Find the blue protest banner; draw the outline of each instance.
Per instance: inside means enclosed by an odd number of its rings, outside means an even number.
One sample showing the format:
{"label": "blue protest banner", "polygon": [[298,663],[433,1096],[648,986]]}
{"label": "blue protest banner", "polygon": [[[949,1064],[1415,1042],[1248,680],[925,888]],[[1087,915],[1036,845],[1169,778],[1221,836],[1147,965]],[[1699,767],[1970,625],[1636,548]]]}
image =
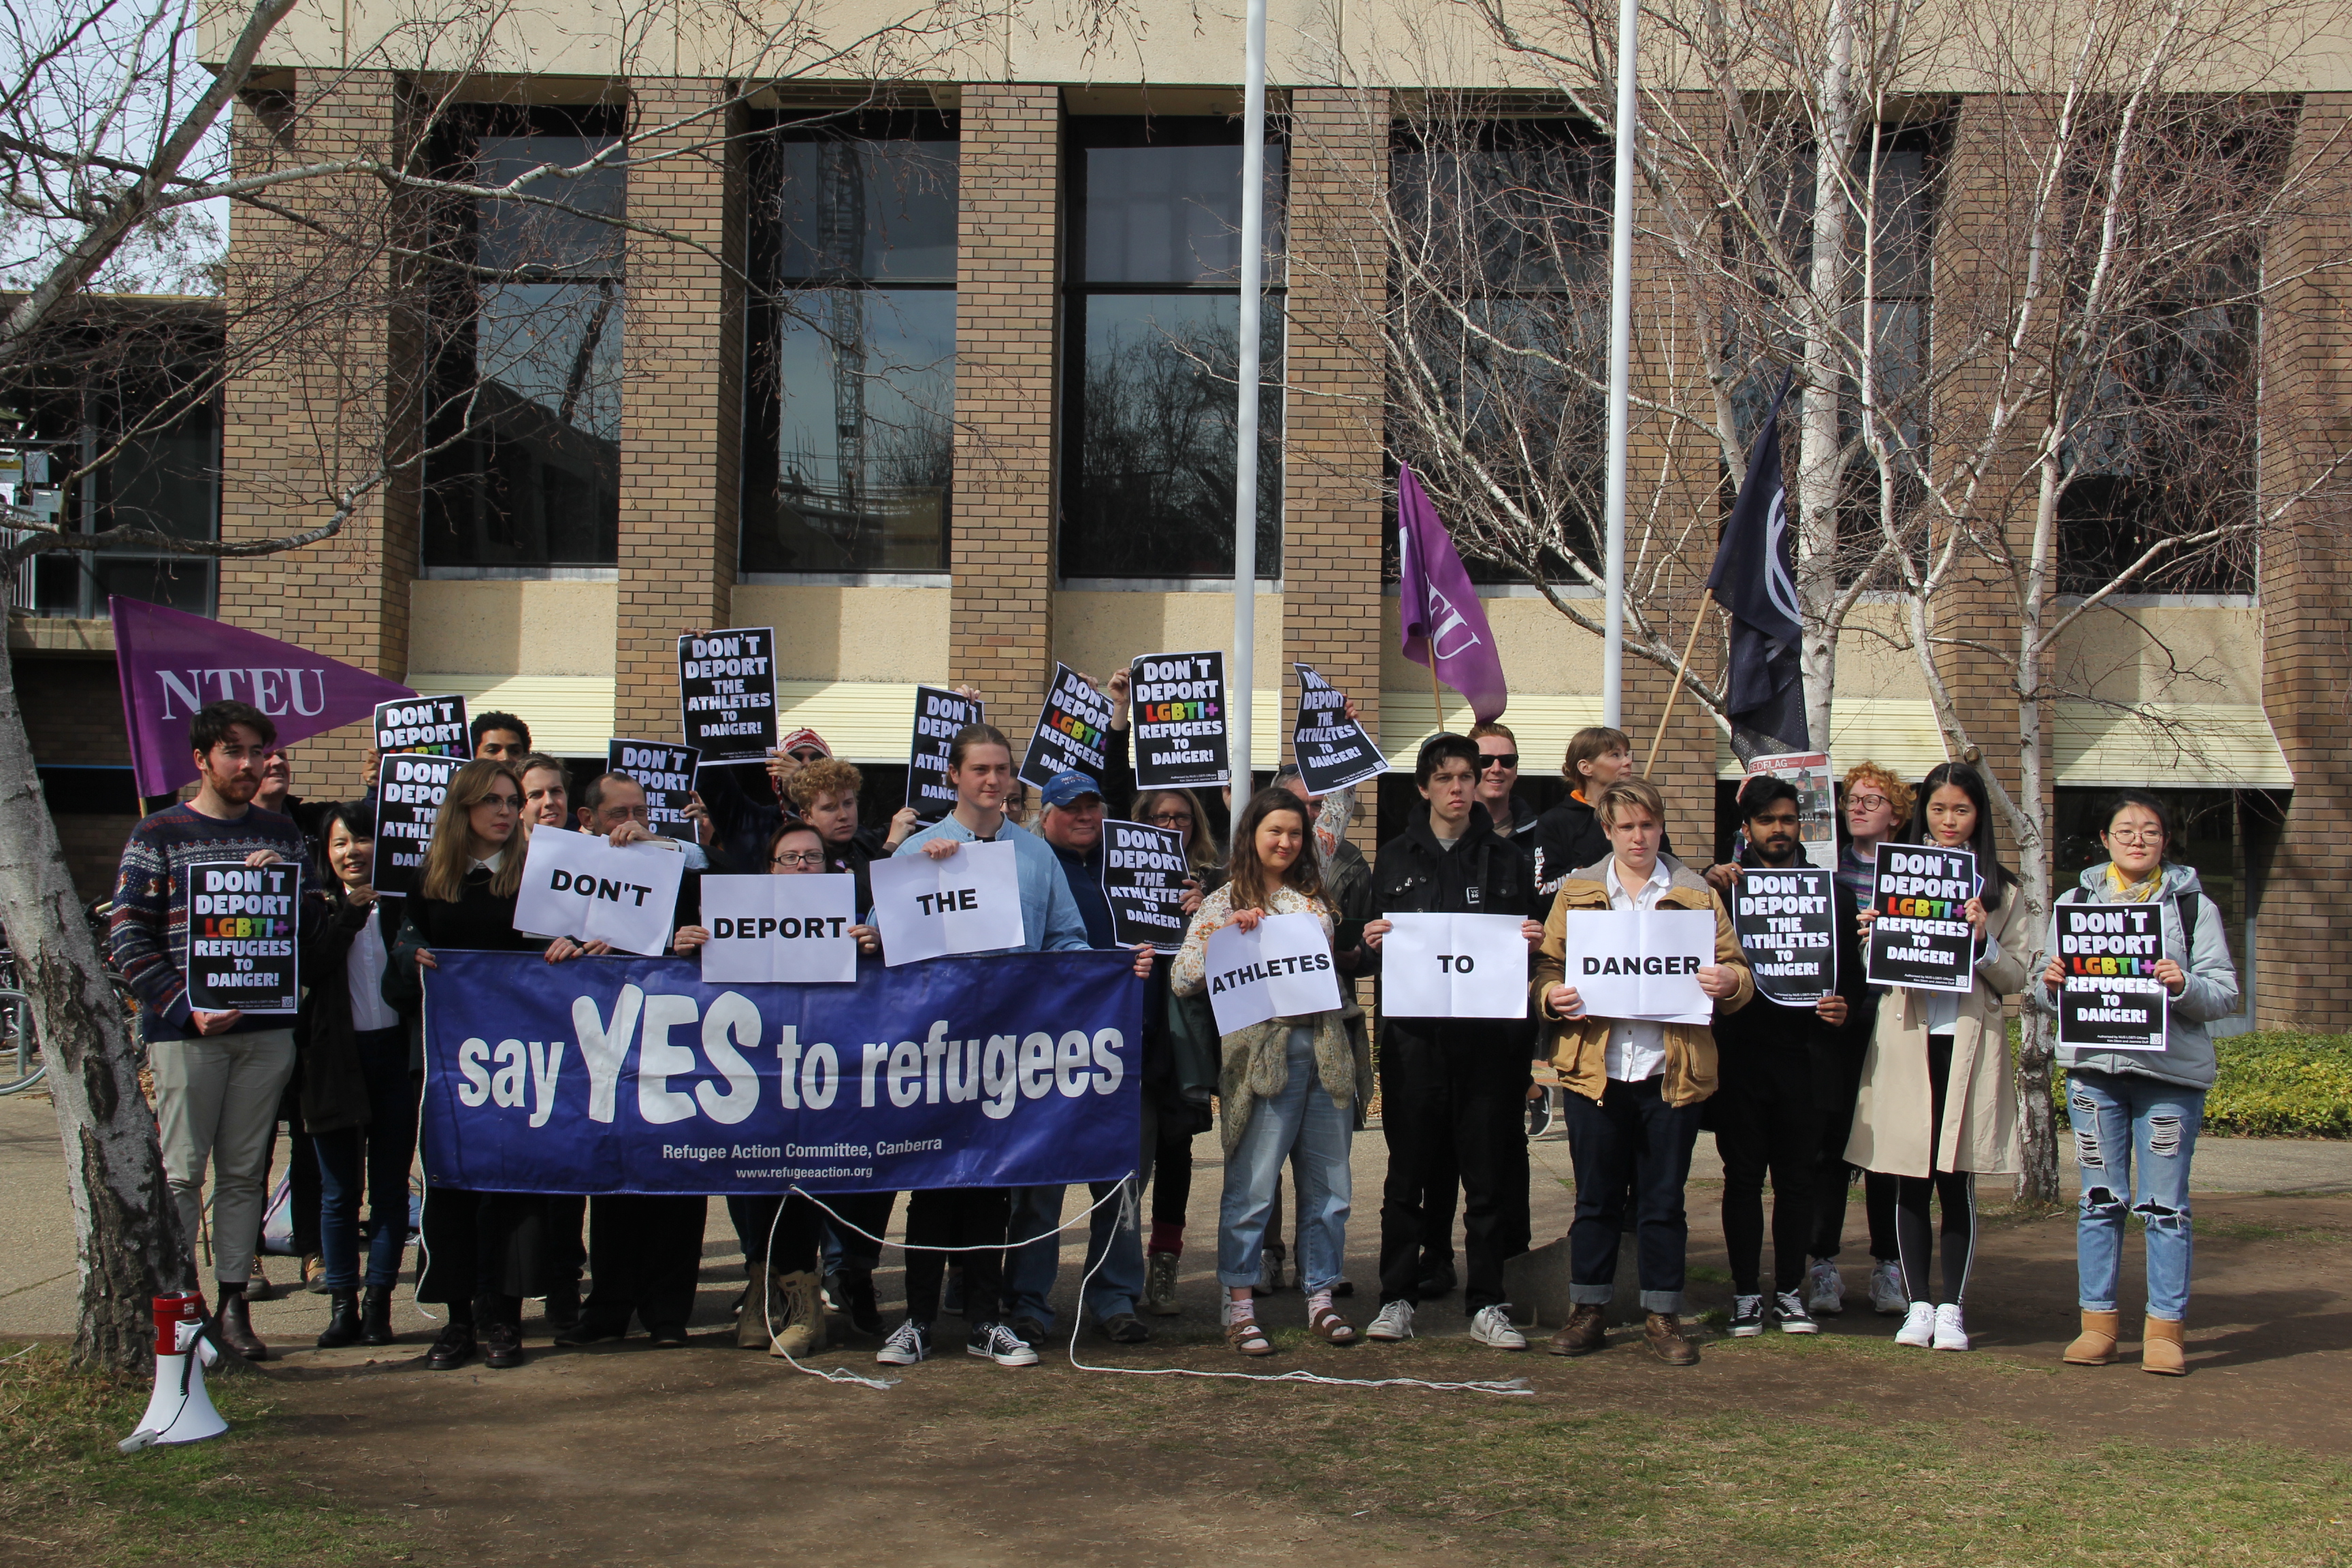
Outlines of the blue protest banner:
{"label": "blue protest banner", "polygon": [[855,984],[703,984],[693,960],[604,957],[550,965],[534,952],[440,951],[425,980],[423,1150],[430,1183],[481,1192],[699,1194],[1037,1185],[1119,1178],[1137,1168],[1143,984],[1123,951],[1091,951],[944,959],[893,969],[868,963]]}

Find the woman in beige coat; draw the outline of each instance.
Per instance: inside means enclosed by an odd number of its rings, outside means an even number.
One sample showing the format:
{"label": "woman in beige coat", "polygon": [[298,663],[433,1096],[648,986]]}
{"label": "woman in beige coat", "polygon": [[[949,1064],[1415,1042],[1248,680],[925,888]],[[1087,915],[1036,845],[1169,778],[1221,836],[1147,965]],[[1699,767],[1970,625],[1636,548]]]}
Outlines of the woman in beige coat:
{"label": "woman in beige coat", "polygon": [[[2031,948],[2040,934],[2011,875],[1999,862],[1983,777],[1969,763],[1945,763],[1932,770],[1919,787],[1906,841],[1974,851],[1980,891],[1964,906],[1978,943],[1973,985],[1966,994],[1896,987],[1882,1005],[1864,1064],[1846,1157],[1852,1165],[1897,1177],[1896,1241],[1909,1308],[1897,1343],[1957,1352],[1969,1349],[1961,1307],[1974,1249],[1974,1174],[2017,1172],[2022,1160],[2001,999],[2020,988],[2033,967]],[[1941,1207],[1943,1301],[1937,1305],[1929,1278],[1931,1194]],[[1860,912],[1865,933],[1876,910]]]}

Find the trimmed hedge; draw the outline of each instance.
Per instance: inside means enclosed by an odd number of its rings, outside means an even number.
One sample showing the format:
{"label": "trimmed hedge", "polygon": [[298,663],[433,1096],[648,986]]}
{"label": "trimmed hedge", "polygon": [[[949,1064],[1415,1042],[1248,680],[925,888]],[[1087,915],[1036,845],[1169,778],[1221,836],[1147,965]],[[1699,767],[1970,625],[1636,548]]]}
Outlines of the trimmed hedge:
{"label": "trimmed hedge", "polygon": [[[2208,1136],[2352,1139],[2352,1036],[2260,1032],[2217,1039],[2218,1078],[2207,1098],[2202,1130]],[[2053,1087],[2060,1125],[2068,1123],[2063,1073]]]}

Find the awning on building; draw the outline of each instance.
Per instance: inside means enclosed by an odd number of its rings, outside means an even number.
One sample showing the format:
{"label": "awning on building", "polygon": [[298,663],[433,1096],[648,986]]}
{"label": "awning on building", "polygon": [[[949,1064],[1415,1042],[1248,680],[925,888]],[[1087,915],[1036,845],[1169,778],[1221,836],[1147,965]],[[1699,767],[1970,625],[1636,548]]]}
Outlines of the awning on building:
{"label": "awning on building", "polygon": [[535,749],[551,755],[603,757],[614,731],[615,682],[611,677],[530,676],[438,672],[410,672],[404,682],[422,695],[462,694],[471,713],[494,710],[514,713],[530,726]]}
{"label": "awning on building", "polygon": [[[1558,773],[1570,739],[1576,731],[1601,722],[1601,699],[1599,694],[1513,694],[1501,721],[1512,731],[1520,752],[1522,774],[1546,775]],[[1437,731],[1431,692],[1425,688],[1382,690],[1380,742],[1392,767],[1411,772],[1422,744]],[[1444,692],[1444,728],[1453,733],[1465,733],[1475,721],[1468,704],[1449,689]]]}

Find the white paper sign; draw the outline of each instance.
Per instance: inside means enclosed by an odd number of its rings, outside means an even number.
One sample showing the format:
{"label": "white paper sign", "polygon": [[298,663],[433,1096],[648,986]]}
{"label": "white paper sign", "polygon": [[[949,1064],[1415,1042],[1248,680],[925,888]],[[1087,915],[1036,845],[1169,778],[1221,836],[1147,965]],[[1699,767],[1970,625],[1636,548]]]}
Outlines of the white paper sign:
{"label": "white paper sign", "polygon": [[1024,945],[1025,933],[1020,901],[1016,850],[1011,843],[963,843],[951,857],[936,860],[919,851],[875,861],[868,871],[886,965],[892,966],[957,953],[997,952]]}
{"label": "white paper sign", "polygon": [[845,874],[704,876],[699,884],[701,923],[711,936],[700,950],[701,977],[708,984],[778,982],[798,984],[851,983],[856,979],[856,942],[850,933],[856,921],[855,878]]}
{"label": "white paper sign", "polygon": [[1229,924],[1210,934],[1206,946],[1208,991],[1218,1030],[1223,1035],[1277,1016],[1298,1016],[1339,1008],[1340,1002],[1329,942],[1319,920],[1308,914],[1266,915],[1251,932]]}
{"label": "white paper sign", "polygon": [[1518,917],[1463,913],[1399,913],[1387,915],[1393,927],[1380,947],[1382,1016],[1441,1018],[1525,1018],[1527,1012],[1529,949]]}
{"label": "white paper sign", "polygon": [[1569,910],[1563,921],[1564,983],[1578,991],[1585,1016],[1704,1025],[1712,1020],[1713,1003],[1698,986],[1697,969],[1716,963],[1716,921],[1712,910]]}
{"label": "white paper sign", "polygon": [[531,835],[514,919],[515,930],[544,936],[567,936],[583,942],[601,940],[622,951],[656,957],[667,950],[685,858],[670,840],[614,847],[601,836],[546,829]]}

